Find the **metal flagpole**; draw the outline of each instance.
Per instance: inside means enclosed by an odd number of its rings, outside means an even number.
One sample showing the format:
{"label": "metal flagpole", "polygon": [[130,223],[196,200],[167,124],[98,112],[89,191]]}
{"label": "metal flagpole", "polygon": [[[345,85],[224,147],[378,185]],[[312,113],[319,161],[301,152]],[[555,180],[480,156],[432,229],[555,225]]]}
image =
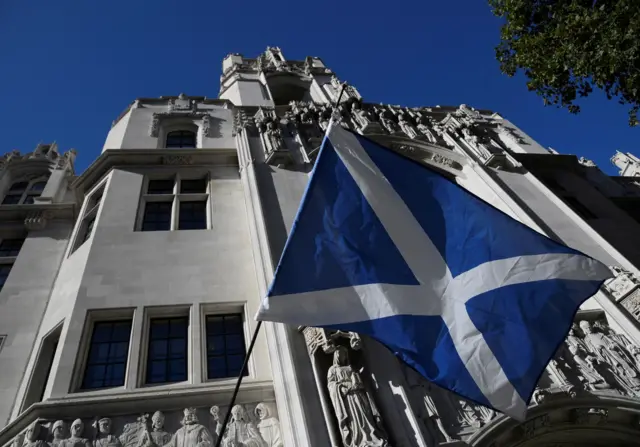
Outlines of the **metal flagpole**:
{"label": "metal flagpole", "polygon": [[[215,447],[220,447],[231,416],[231,410],[234,405],[247,367],[248,361],[253,350],[259,332],[262,325],[263,321],[258,321],[251,339],[249,347],[245,356],[241,371],[236,383],[235,388],[221,427],[220,433],[216,442]],[[347,84],[346,82],[343,82],[338,98],[335,104],[336,109],[337,109]]]}
{"label": "metal flagpole", "polygon": [[241,371],[236,383],[234,391],[219,434],[216,442],[215,447],[220,447],[224,435],[231,415],[231,410],[235,403],[247,366],[248,360],[252,352],[259,332],[263,322],[262,321],[258,321],[251,340],[249,347],[245,356]]}

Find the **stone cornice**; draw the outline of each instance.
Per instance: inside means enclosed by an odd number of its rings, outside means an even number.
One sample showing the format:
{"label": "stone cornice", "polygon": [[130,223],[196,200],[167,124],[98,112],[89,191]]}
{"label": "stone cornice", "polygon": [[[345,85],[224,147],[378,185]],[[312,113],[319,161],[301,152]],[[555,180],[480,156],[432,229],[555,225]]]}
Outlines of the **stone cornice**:
{"label": "stone cornice", "polygon": [[104,152],[73,182],[72,187],[80,193],[91,186],[115,166],[148,166],[171,165],[222,166],[238,166],[237,151],[233,149],[109,149]]}
{"label": "stone cornice", "polygon": [[[185,407],[185,400],[191,407],[218,405],[227,406],[233,393],[235,383],[216,384],[208,383],[199,386],[191,385],[184,387],[169,389],[159,393],[155,387],[128,392],[122,392],[114,391],[108,394],[80,393],[69,395],[63,398],[49,399],[32,405],[18,417],[0,431],[0,445],[5,445],[35,420],[39,418],[71,419],[83,414],[83,417],[126,414],[131,412],[132,404],[135,404],[136,411],[151,413],[159,408],[168,409],[181,409]],[[274,400],[272,381],[245,380],[237,398],[236,403],[240,404],[265,400]]]}
{"label": "stone cornice", "polygon": [[75,220],[78,209],[76,203],[70,202],[65,203],[47,204],[36,203],[32,204],[8,205],[0,205],[0,221],[3,222],[3,227],[7,227],[13,223],[17,226],[24,226],[28,230],[39,230],[44,228],[49,220]]}

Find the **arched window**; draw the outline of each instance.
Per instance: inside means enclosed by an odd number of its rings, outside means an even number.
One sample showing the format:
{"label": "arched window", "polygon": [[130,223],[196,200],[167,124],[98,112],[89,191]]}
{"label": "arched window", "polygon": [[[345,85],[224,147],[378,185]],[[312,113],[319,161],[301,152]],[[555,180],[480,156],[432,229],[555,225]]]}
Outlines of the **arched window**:
{"label": "arched window", "polygon": [[35,198],[41,195],[47,183],[47,179],[41,177],[30,182],[24,181],[20,181],[13,183],[7,192],[2,202],[3,205],[26,204],[33,204]]}
{"label": "arched window", "polygon": [[46,185],[47,181],[38,181],[31,184],[27,192],[24,202],[26,204],[33,204],[35,198],[41,195]]}
{"label": "arched window", "polygon": [[196,148],[196,136],[195,132],[184,130],[178,130],[176,131],[172,131],[167,134],[165,148]]}

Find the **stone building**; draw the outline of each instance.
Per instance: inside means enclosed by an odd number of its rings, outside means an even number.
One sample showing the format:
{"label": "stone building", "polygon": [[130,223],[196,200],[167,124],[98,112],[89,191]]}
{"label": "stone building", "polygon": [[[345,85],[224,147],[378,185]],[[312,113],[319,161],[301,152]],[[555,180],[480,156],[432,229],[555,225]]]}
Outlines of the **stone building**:
{"label": "stone building", "polygon": [[[62,447],[210,447],[222,435],[224,447],[323,447],[468,445],[482,447],[525,446],[613,446],[635,444],[640,437],[640,255],[640,159],[618,152],[613,158],[621,176],[609,178],[590,161],[543,148],[501,114],[464,105],[411,108],[370,103],[351,85],[336,105],[342,81],[316,56],[300,61],[286,60],[279,48],[270,48],[253,60],[234,53],[224,58],[218,99],[184,95],[136,99],[113,123],[100,156],[82,173],[74,172],[74,150],[62,153],[55,144],[40,145],[31,153],[8,152],[0,162],[0,446]],[[226,433],[219,432],[255,324],[253,317],[267,289],[305,187],[327,123],[336,106],[344,125],[442,173],[514,218],[611,266],[617,275],[580,309],[573,328],[540,380],[525,423],[520,423],[430,385],[402,366],[387,349],[357,334],[266,324],[258,339]],[[348,396],[343,393],[345,382],[356,385]]]}

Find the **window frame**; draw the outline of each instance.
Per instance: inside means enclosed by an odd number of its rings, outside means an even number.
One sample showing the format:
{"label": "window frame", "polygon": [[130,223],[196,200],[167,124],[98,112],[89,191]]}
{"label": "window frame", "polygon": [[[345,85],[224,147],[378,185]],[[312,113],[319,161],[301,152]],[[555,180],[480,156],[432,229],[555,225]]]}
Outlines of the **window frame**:
{"label": "window frame", "polygon": [[[193,383],[193,376],[192,372],[193,366],[193,331],[196,330],[193,326],[192,305],[168,305],[166,306],[159,306],[145,307],[142,328],[142,335],[140,339],[140,353],[138,362],[137,388],[178,387]],[[187,318],[187,335],[186,358],[187,377],[185,381],[157,383],[147,383],[147,374],[149,358],[151,319]]]}
{"label": "window frame", "polygon": [[[159,130],[157,140],[157,149],[165,149],[173,151],[186,151],[203,148],[203,140],[202,125],[197,124],[196,120],[189,118],[176,115],[160,120],[159,125]],[[195,148],[167,148],[165,143],[170,132],[183,131],[193,132],[195,135]]]}
{"label": "window frame", "polygon": [[18,252],[15,256],[0,256],[0,268],[4,266],[9,266],[9,271],[5,280],[5,282],[0,284],[0,293],[4,287],[4,285],[9,278],[13,267],[19,256],[22,249],[27,238],[25,234],[21,232],[19,233],[12,233],[14,232],[5,234],[7,237],[0,238],[0,242],[7,240],[16,240],[20,239],[24,241]]}
{"label": "window frame", "polygon": [[[135,223],[134,231],[148,233],[172,231],[195,231],[210,230],[212,226],[211,194],[212,186],[210,171],[174,171],[170,173],[160,174],[145,175],[140,196],[138,212],[138,216]],[[171,202],[171,213],[169,230],[142,230],[145,216],[146,205],[151,202]],[[186,230],[179,229],[180,215],[180,204],[184,202],[205,202],[206,225],[204,229]],[[168,180],[173,179],[173,188],[171,194],[147,194],[149,182],[155,180]],[[205,193],[181,193],[180,188],[182,180],[198,180],[201,179],[205,181]]]}
{"label": "window frame", "polygon": [[[40,197],[46,188],[48,182],[50,178],[50,175],[42,175],[30,180],[24,179],[20,179],[13,181],[8,187],[3,196],[2,201],[0,201],[0,205],[14,205],[33,204],[31,203],[25,203],[27,198],[31,197],[35,198]],[[20,198],[17,203],[13,204],[5,204],[3,203],[7,196],[13,195],[17,195],[20,194]],[[31,191],[34,185],[42,182],[46,183],[45,184],[44,188],[36,194]],[[23,189],[17,190],[12,193],[12,189],[13,185],[18,183],[27,183],[27,186]]]}
{"label": "window frame", "polygon": [[[200,315],[200,347],[201,375],[203,383],[214,383],[235,382],[238,377],[215,378],[209,379],[208,370],[208,358],[207,353],[208,349],[207,342],[207,326],[206,328],[207,317],[219,315],[238,314],[242,316],[242,331],[245,349],[245,356],[249,346],[251,337],[250,328],[246,303],[242,302],[231,302],[229,303],[211,303],[201,304]],[[249,379],[255,376],[254,359],[252,355],[247,362],[247,374],[243,379]]]}
{"label": "window frame", "polygon": [[[198,132],[193,130],[180,128],[181,129],[172,129],[165,132],[164,139],[164,148],[169,149],[194,149],[198,148]],[[183,134],[189,134],[193,136],[193,146],[168,146],[169,137],[177,133],[181,133],[180,137],[181,141],[186,136]]]}
{"label": "window frame", "polygon": [[[111,393],[115,390],[126,390],[129,378],[129,372],[133,362],[131,358],[132,348],[135,341],[134,337],[135,329],[135,308],[104,309],[87,311],[81,336],[81,340],[76,358],[70,390],[71,393]],[[131,320],[131,330],[127,355],[127,360],[125,368],[124,382],[121,386],[86,389],[82,388],[85,373],[87,366],[89,353],[94,328],[96,323],[123,320]]]}
{"label": "window frame", "polygon": [[95,233],[95,225],[98,215],[101,210],[108,179],[100,182],[86,194],[81,210],[80,216],[77,221],[73,241],[69,255],[70,255],[92,238]]}

